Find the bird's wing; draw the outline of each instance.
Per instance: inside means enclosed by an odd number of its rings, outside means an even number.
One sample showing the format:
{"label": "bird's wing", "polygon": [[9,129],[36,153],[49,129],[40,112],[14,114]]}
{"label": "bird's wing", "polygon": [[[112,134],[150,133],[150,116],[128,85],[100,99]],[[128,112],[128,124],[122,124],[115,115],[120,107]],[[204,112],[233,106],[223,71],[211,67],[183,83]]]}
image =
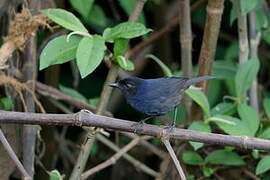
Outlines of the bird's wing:
{"label": "bird's wing", "polygon": [[148,111],[152,111],[147,113],[152,114],[164,114],[172,109],[179,104],[181,95],[184,90],[181,90],[183,86],[187,79],[173,78],[161,78],[157,79],[154,79],[146,80],[146,82],[142,88],[141,88],[139,93],[143,93],[146,98],[139,101],[146,106],[144,106],[144,111]]}

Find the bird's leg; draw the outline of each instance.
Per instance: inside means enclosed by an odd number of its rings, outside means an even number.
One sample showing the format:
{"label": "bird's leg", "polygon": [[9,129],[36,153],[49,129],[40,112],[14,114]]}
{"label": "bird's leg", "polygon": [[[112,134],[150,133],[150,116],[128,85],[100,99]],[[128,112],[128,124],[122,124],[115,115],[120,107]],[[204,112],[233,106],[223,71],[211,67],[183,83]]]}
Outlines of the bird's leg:
{"label": "bird's leg", "polygon": [[170,123],[172,124],[164,128],[170,132],[173,130],[174,127],[175,129],[178,112],[178,108],[176,106],[174,109],[174,118],[172,123]]}
{"label": "bird's leg", "polygon": [[150,117],[147,117],[141,120],[137,123],[133,124],[132,127],[135,127],[134,133],[137,133],[139,129],[141,129],[145,123],[145,121],[146,121],[152,118],[152,116],[148,116]]}

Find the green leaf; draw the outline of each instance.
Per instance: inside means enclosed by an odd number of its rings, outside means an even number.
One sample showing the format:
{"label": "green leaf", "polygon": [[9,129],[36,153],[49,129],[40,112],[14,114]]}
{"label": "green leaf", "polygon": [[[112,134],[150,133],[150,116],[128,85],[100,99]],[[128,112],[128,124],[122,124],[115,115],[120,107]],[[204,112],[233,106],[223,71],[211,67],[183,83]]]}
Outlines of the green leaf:
{"label": "green leaf", "polygon": [[98,103],[99,103],[100,97],[96,97],[94,98],[88,99],[88,103],[93,106],[96,107],[97,107]]}
{"label": "green leaf", "polygon": [[129,71],[133,71],[135,69],[134,65],[131,61],[127,59],[123,56],[120,56],[116,57],[116,60],[120,67],[125,70]]}
{"label": "green leaf", "polygon": [[249,129],[251,135],[252,133],[253,137],[257,131],[258,130],[260,121],[259,116],[257,111],[251,107],[245,104],[242,104],[238,105],[238,112],[241,119],[246,125]]}
{"label": "green leaf", "polygon": [[[236,118],[229,116],[222,115],[218,115],[214,117],[217,117],[223,120],[225,122],[219,121],[212,121],[215,122],[218,126],[218,127],[224,131],[226,133],[232,135],[236,135],[240,136],[247,135],[245,136],[250,136],[254,135],[250,132],[249,128],[246,123],[243,122]],[[213,118],[212,116],[211,118]],[[229,122],[231,123],[228,123]]]}
{"label": "green leaf", "polygon": [[219,115],[233,115],[236,111],[236,104],[234,103],[224,102],[222,102],[218,104],[212,109],[211,110],[211,114],[212,116]]}
{"label": "green leaf", "polygon": [[134,22],[124,22],[122,23],[121,23],[112,28],[108,28],[104,30],[103,36],[106,41],[111,42],[115,40],[116,39],[122,38],[126,39],[130,39],[141,36],[148,33],[149,32],[153,30],[146,28],[143,24]]}
{"label": "green leaf", "polygon": [[246,92],[249,88],[251,86],[252,82],[256,77],[259,70],[259,60],[257,59],[251,59],[246,62],[240,65],[236,74],[235,79],[236,93],[238,98],[241,99],[244,97],[245,97]]}
{"label": "green leaf", "polygon": [[54,9],[50,9],[42,10],[41,12],[53,21],[58,24],[67,29],[72,31],[76,31],[88,33],[87,29],[84,26],[76,16],[75,16],[71,13],[63,9],[60,9],[56,8]]}
{"label": "green leaf", "polygon": [[106,16],[106,15],[101,7],[95,4],[94,4],[90,12],[90,13],[87,18],[84,19],[91,25],[96,26],[98,26],[102,28],[102,29],[106,27],[106,25],[107,27],[109,22],[108,20]]}
{"label": "green leaf", "polygon": [[8,111],[13,109],[14,105],[13,100],[12,102],[12,98],[8,97],[3,97],[1,98],[0,99],[0,109],[7,110]]}
{"label": "green leaf", "polygon": [[76,51],[79,43],[81,39],[81,37],[77,36],[71,36],[68,43],[66,40],[67,35],[63,35],[58,37],[57,37],[50,41],[42,51],[40,57],[40,63],[39,70],[41,70],[48,67],[48,66],[56,64],[61,64],[69,61],[75,59],[76,55]]}
{"label": "green leaf", "polygon": [[209,177],[213,175],[215,173],[215,169],[211,168],[212,167],[203,166],[203,170],[202,168],[203,172],[203,173],[205,177]]}
{"label": "green leaf", "polygon": [[237,6],[236,1],[231,1],[232,3],[232,7],[230,13],[230,24],[232,27],[233,22],[236,20],[238,15],[237,14]]}
{"label": "green leaf", "polygon": [[104,39],[101,36],[95,35],[91,37],[84,37],[79,44],[78,49],[76,53],[76,61],[82,78],[86,77],[88,75],[94,71],[102,61],[102,60],[104,56],[104,52],[106,49],[105,43]]}
{"label": "green leaf", "polygon": [[270,139],[270,127],[269,127],[263,131],[259,136],[260,138],[269,139]]}
{"label": "green leaf", "polygon": [[245,165],[245,163],[241,157],[236,153],[231,151],[225,150],[217,150],[212,152],[205,158],[205,162],[207,163],[221,165],[236,166],[240,166]]}
{"label": "green leaf", "polygon": [[80,100],[84,102],[87,102],[88,101],[86,97],[85,97],[80,93],[74,89],[61,85],[59,85],[59,89],[65,94],[69,96],[74,97],[76,99]]}
{"label": "green leaf", "polygon": [[155,61],[161,68],[165,76],[170,77],[172,77],[172,72],[169,67],[158,58],[155,56],[151,54],[147,55],[146,54],[146,58],[149,58]]}
{"label": "green leaf", "polygon": [[[138,0],[118,0],[120,4],[120,5],[124,10],[127,15],[130,15],[133,11],[136,5],[137,1]],[[145,24],[145,19],[144,14],[142,11],[139,16],[138,22],[143,23],[141,24]]]}
{"label": "green leaf", "polygon": [[[189,127],[188,129],[202,132],[206,132],[210,133],[211,131],[211,129],[209,125],[201,121],[194,121]],[[197,142],[189,142],[194,149],[197,150],[203,146],[203,143]]]}
{"label": "green leaf", "polygon": [[[257,7],[259,7],[259,4],[263,1],[259,0],[240,0],[241,13],[242,15],[246,15],[249,12]],[[238,13],[237,15],[238,8],[238,4],[236,0],[232,1],[232,8],[230,14],[230,23],[232,26],[232,23],[237,19]]]}
{"label": "green leaf", "polygon": [[222,79],[233,79],[235,76],[236,71],[236,67],[235,63],[233,63],[229,61],[220,60],[218,61],[214,61],[213,66],[213,70],[212,75],[217,78]]}
{"label": "green leaf", "polygon": [[50,180],[63,180],[64,179],[64,175],[61,175],[59,171],[57,170],[53,170],[50,172],[49,173]]}
{"label": "green leaf", "polygon": [[[213,116],[207,119],[207,122],[215,122],[220,123],[218,122],[223,123],[234,126],[237,124],[235,122],[229,119],[228,121],[227,116],[220,115],[216,115],[214,116]],[[228,117],[230,117],[229,115]]]}
{"label": "green leaf", "polygon": [[266,156],[262,158],[258,163],[256,167],[256,175],[258,175],[264,173],[270,169],[270,156]]}
{"label": "green leaf", "polygon": [[232,61],[238,59],[239,53],[239,45],[238,41],[232,41],[234,42],[230,43],[230,45],[226,48],[224,58],[226,62],[231,62],[229,63],[233,66],[230,68],[234,68],[234,72],[236,72],[236,70],[235,63],[232,63]]}
{"label": "green leaf", "polygon": [[69,0],[70,3],[75,10],[81,14],[84,18],[88,17],[88,15],[90,12],[94,2],[94,0]]}
{"label": "green leaf", "polygon": [[264,98],[263,103],[264,110],[269,120],[270,120],[270,98]]}
{"label": "green leaf", "polygon": [[192,165],[200,165],[204,164],[204,161],[202,157],[197,152],[191,151],[186,151],[184,152],[183,153],[182,158],[185,164]]}
{"label": "green leaf", "polygon": [[262,38],[269,46],[270,42],[270,28],[267,28],[267,29],[263,31]]}
{"label": "green leaf", "polygon": [[255,8],[260,1],[261,0],[242,0],[240,1],[241,5],[241,12],[244,16],[245,15],[252,10],[255,9]]}
{"label": "green leaf", "polygon": [[204,93],[200,90],[196,88],[197,89],[193,88],[190,88],[186,90],[185,93],[197,103],[202,109],[204,113],[205,118],[208,119],[206,118],[210,117],[210,107],[207,99]]}
{"label": "green leaf", "polygon": [[124,55],[128,48],[128,42],[130,42],[126,39],[118,38],[120,39],[116,39],[114,43],[114,47],[113,51],[114,53],[114,57],[120,56],[124,56]]}
{"label": "green leaf", "polygon": [[263,8],[263,6],[260,6],[262,7],[256,9],[255,11],[256,17],[256,28],[259,32],[260,31],[264,28],[267,28],[269,25],[268,19],[266,14]]}

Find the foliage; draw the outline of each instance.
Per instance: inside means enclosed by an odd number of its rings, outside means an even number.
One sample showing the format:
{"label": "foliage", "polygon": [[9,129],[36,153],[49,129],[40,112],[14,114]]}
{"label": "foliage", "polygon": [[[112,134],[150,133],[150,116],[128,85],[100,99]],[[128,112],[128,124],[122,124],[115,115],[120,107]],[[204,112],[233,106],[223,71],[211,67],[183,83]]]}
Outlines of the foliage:
{"label": "foliage", "polygon": [[[105,55],[106,48],[105,42],[114,43],[114,49],[113,60],[117,62],[119,66],[125,70],[131,71],[134,70],[134,66],[132,62],[124,57],[125,52],[128,46],[128,40],[134,38],[141,36],[150,32],[152,30],[147,28],[142,24],[134,22],[123,22],[111,28],[106,28],[104,31],[102,36],[89,34],[87,30],[77,17],[65,10],[61,9],[48,9],[42,11],[46,16],[56,23],[69,30],[72,31],[68,36],[61,36],[54,39],[48,43],[41,53],[40,62],[40,70],[44,69],[51,65],[64,63],[76,58],[76,63],[78,67],[81,77],[84,78],[94,71],[101,63]],[[77,4],[72,1],[73,7],[85,17],[88,16],[86,12],[92,9],[91,2],[87,7],[83,7],[83,2],[81,1]]]}

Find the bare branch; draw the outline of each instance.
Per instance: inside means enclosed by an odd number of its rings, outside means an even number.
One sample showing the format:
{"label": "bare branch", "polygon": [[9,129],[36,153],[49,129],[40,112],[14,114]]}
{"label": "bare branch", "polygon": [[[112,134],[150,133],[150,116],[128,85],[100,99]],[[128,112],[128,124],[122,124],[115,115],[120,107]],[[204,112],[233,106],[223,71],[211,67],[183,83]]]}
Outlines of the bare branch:
{"label": "bare branch", "polygon": [[12,148],[5,137],[3,132],[0,128],[0,140],[2,143],[7,152],[11,158],[14,162],[21,173],[23,177],[24,180],[28,180],[32,179],[28,174],[22,164],[19,160]]}
{"label": "bare branch", "polygon": [[[123,158],[127,160],[129,162],[137,169],[138,169],[143,172],[153,177],[155,177],[159,174],[157,172],[153,170],[149,167],[143,163],[136,159],[130,155],[126,153],[124,155],[123,153]],[[110,148],[117,152],[117,151],[121,151],[119,150],[121,149],[112,142],[105,137],[99,134],[97,134],[97,140],[98,140]],[[149,141],[141,140],[140,143],[144,142],[148,142]]]}
{"label": "bare branch", "polygon": [[172,158],[175,165],[179,174],[181,180],[186,180],[186,178],[183,170],[180,164],[180,163],[177,158],[171,145],[168,139],[169,138],[164,137],[163,136],[162,141],[167,149],[171,157]]}
{"label": "bare branch", "polygon": [[[15,123],[18,124],[29,124],[52,125],[58,125],[79,126],[98,127],[118,131],[130,132],[134,132],[136,128],[134,125],[136,122],[114,118],[98,115],[93,114],[83,110],[79,112],[74,114],[50,114],[32,113],[18,112],[0,111],[0,123],[7,124]],[[225,135],[213,133],[207,133],[184,129],[176,128],[171,132],[164,134],[164,128],[153,125],[144,125],[139,133],[143,135],[147,135],[161,138],[165,135],[171,138],[205,143],[210,144],[214,144],[226,146],[232,146],[244,149],[253,149],[270,150],[270,140],[263,139],[244,136],[239,136]]]}
{"label": "bare branch", "polygon": [[120,159],[123,155],[134,147],[139,143],[141,139],[145,139],[148,137],[138,137],[134,139],[131,142],[125,146],[119,151],[110,158],[96,166],[87,171],[83,173],[81,177],[82,179],[86,179],[90,176],[116,163],[116,161]]}
{"label": "bare branch", "polygon": [[[80,100],[78,100],[74,98],[63,93],[57,89],[48,85],[38,82],[35,83],[36,87],[36,91],[40,94],[47,97],[50,97],[56,100],[61,100],[66,102],[80,109],[85,109],[89,110],[93,112],[96,112],[96,108]],[[105,110],[104,115],[108,116],[112,116],[112,114],[110,112],[106,111]]]}

